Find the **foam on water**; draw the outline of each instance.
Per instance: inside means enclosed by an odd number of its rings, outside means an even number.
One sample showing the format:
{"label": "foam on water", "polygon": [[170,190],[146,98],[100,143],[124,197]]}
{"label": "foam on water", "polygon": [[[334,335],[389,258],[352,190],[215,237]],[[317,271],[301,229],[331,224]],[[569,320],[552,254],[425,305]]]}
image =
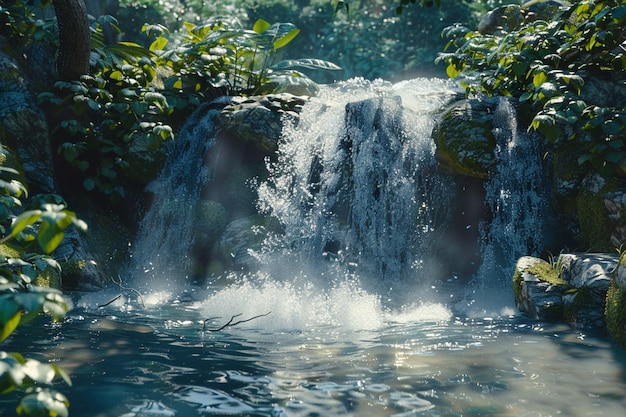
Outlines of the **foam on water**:
{"label": "foam on water", "polygon": [[[310,281],[297,279],[290,282],[280,282],[261,274],[255,274],[255,276],[242,279],[210,295],[202,304],[203,314],[208,317],[225,317],[241,313],[239,320],[271,312],[268,316],[262,318],[258,322],[266,331],[283,331],[302,330],[325,326],[336,326],[350,330],[373,330],[383,325],[383,310],[379,297],[363,292],[355,282],[345,282],[327,289],[320,289]],[[250,322],[250,326],[256,326],[255,322]]]}
{"label": "foam on water", "polygon": [[391,322],[401,323],[425,321],[445,321],[451,318],[451,311],[443,305],[434,303],[408,305],[398,311],[392,310],[384,306],[379,296],[363,290],[357,280],[346,280],[329,287],[321,288],[310,280],[297,278],[288,282],[281,282],[261,274],[254,274],[216,291],[208,296],[201,304],[202,316],[219,318],[215,323],[225,322],[231,316],[240,314],[235,321],[243,320],[271,312],[267,315],[246,323],[246,326],[262,328],[264,332],[302,331],[333,327],[338,332],[346,331],[377,330]]}

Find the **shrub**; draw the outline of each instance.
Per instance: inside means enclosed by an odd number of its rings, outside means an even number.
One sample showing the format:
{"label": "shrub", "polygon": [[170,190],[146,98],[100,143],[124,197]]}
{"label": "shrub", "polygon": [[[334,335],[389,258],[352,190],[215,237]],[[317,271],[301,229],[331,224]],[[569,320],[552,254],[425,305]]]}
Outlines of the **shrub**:
{"label": "shrub", "polygon": [[593,102],[584,95],[584,82],[592,77],[624,83],[626,60],[624,46],[626,33],[623,29],[626,19],[626,5],[616,0],[583,0],[561,8],[553,18],[544,20],[537,19],[529,13],[521,26],[510,31],[493,34],[482,34],[458,25],[446,28],[444,35],[450,40],[447,47],[457,48],[454,52],[440,54],[439,60],[446,62],[448,76],[462,79],[468,93],[513,96],[533,115],[529,125],[538,131],[551,143],[573,142],[584,151],[578,162],[604,175],[626,175],[626,109],[623,103]]}

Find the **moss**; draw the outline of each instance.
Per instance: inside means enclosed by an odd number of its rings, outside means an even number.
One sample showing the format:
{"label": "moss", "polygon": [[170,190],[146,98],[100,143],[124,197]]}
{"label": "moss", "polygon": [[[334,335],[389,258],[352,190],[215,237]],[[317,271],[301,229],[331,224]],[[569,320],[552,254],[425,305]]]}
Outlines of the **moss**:
{"label": "moss", "polygon": [[72,260],[68,261],[60,262],[61,267],[64,275],[79,275],[86,266],[87,260],[81,259],[79,260]]}
{"label": "moss", "polygon": [[607,295],[605,311],[605,320],[607,329],[613,340],[622,347],[626,349],[626,289],[620,288],[616,285],[615,280],[611,279]]}
{"label": "moss", "polygon": [[5,243],[1,244],[0,245],[0,256],[6,258],[19,258],[21,255],[22,251],[21,251],[16,247],[12,245]]}
{"label": "moss", "polygon": [[513,284],[514,296],[516,300],[520,300],[521,299],[521,295],[523,278],[523,271],[516,269],[516,270],[513,277]]}
{"label": "moss", "polygon": [[471,99],[453,104],[445,113],[434,132],[434,139],[437,146],[437,158],[444,167],[455,173],[483,179],[487,178],[489,171],[493,168],[495,161],[494,156],[495,140],[491,118],[496,105],[495,101]]}
{"label": "moss", "polygon": [[562,278],[561,279],[559,268],[556,266],[546,262],[539,262],[534,265],[525,269],[524,268],[524,272],[528,272],[532,274],[542,281],[547,282],[552,285],[570,287],[570,284]]}
{"label": "moss", "polygon": [[567,291],[566,290],[566,294],[574,294],[573,302],[566,305],[564,311],[564,315],[566,319],[570,322],[575,323],[578,321],[579,313],[582,309],[590,305],[592,301],[591,293],[589,287],[583,287],[579,288],[573,288]]}
{"label": "moss", "polygon": [[528,267],[521,269],[516,269],[513,278],[513,288],[515,296],[518,300],[521,296],[523,277],[523,273],[527,272],[531,274],[541,281],[548,283],[555,286],[562,286],[568,288],[572,287],[568,282],[561,278],[559,268],[556,266],[544,261],[539,261]]}
{"label": "moss", "polygon": [[34,281],[33,284],[37,286],[50,288],[61,289],[62,285],[61,275],[59,271],[49,266],[43,271],[40,271],[37,277]]}
{"label": "moss", "polygon": [[603,200],[603,192],[598,193],[582,192],[577,199],[576,206],[580,229],[580,235],[579,240],[584,249],[588,251],[611,252],[614,248],[610,241],[610,232],[608,220],[606,214],[606,209]]}
{"label": "moss", "polygon": [[[59,271],[51,266],[47,266],[44,270],[37,269],[38,275],[33,282],[34,285],[44,287],[59,289],[61,289],[61,276]],[[5,259],[8,258],[20,258],[26,251],[22,248],[6,243],[0,244],[0,257]]]}

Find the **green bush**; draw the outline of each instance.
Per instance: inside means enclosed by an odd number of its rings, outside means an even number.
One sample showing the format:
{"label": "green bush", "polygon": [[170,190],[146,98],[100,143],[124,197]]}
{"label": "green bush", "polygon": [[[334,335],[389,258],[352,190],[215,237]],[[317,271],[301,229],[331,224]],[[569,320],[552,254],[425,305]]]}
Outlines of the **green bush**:
{"label": "green bush", "polygon": [[532,114],[531,127],[537,130],[549,141],[558,145],[569,141],[574,143],[584,151],[578,162],[604,175],[626,175],[626,108],[624,103],[607,104],[589,101],[584,94],[585,81],[594,78],[621,83],[625,81],[626,56],[624,45],[626,34],[623,29],[626,19],[626,5],[620,0],[582,0],[561,8],[552,19],[534,20],[530,14],[520,27],[510,31],[493,34],[482,34],[458,25],[447,28],[444,34],[450,40],[448,46],[457,49],[453,52],[442,54],[439,59],[446,62],[448,75],[462,80],[469,94],[476,93],[516,97],[524,108]]}
{"label": "green bush", "polygon": [[[0,232],[2,236],[0,242],[0,343],[7,339],[17,327],[33,321],[43,313],[51,316],[55,320],[61,320],[67,311],[67,305],[59,289],[42,287],[33,284],[37,278],[49,268],[60,270],[58,263],[48,255],[61,243],[66,227],[75,226],[85,230],[86,226],[73,212],[66,210],[59,196],[38,196],[28,199],[26,186],[20,180],[21,175],[18,170],[3,163],[9,158],[3,157],[0,169]],[[69,403],[63,395],[50,388],[54,380],[59,377],[71,385],[70,377],[59,366],[24,358],[20,353],[0,351],[0,394],[6,394],[19,389],[24,390],[24,395],[17,408],[18,415],[33,416],[47,415],[66,416]],[[23,201],[31,205],[41,205],[37,208],[23,209]],[[5,156],[9,152],[0,145],[0,155]],[[38,249],[32,247],[31,242],[36,242]],[[27,249],[35,250],[29,253]]]}
{"label": "green bush", "polygon": [[39,98],[54,121],[53,131],[58,153],[82,178],[82,186],[89,191],[95,190],[107,196],[114,202],[121,201],[126,195],[126,185],[133,182],[129,159],[133,144],[141,140],[141,149],[157,150],[163,140],[173,139],[175,132],[199,104],[217,96],[263,94],[284,91],[315,93],[317,86],[296,67],[338,69],[334,64],[314,59],[278,60],[279,50],[288,44],[300,32],[293,24],[285,23],[270,24],[263,20],[257,20],[252,30],[245,30],[236,20],[210,19],[202,25],[186,24],[183,38],[170,41],[170,31],[162,25],[144,25],[143,30],[150,41],[148,48],[132,42],[120,42],[108,45],[104,43],[103,26],[108,26],[119,31],[116,20],[109,16],[102,16],[92,31],[92,45],[91,74],[74,81],[57,81],[54,91],[41,93]]}

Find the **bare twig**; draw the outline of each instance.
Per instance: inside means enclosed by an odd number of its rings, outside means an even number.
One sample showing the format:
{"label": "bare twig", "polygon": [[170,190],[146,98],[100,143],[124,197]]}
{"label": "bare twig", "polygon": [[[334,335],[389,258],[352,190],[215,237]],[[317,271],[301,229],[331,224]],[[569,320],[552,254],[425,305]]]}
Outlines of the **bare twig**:
{"label": "bare twig", "polygon": [[122,279],[120,275],[118,275],[118,281],[117,281],[113,278],[110,279],[122,289],[124,290],[128,290],[133,292],[137,295],[140,302],[143,308],[144,307],[145,309],[145,304],[141,293],[137,290],[133,288],[124,286],[122,283]]}
{"label": "bare twig", "polygon": [[123,294],[118,294],[118,295],[109,301],[103,304],[98,305],[98,308],[101,308],[107,306],[111,304],[121,297],[122,295]]}
{"label": "bare twig", "polygon": [[[131,291],[135,293],[138,297],[139,302],[140,302],[142,307],[145,308],[145,304],[141,293],[137,290],[133,288],[123,285],[121,276],[119,275],[118,274],[118,279],[116,282],[115,278],[111,277],[111,281],[117,285],[123,290]],[[97,308],[101,308],[109,305],[118,299],[122,296],[122,294],[118,294],[118,295],[108,302],[97,306],[99,307]]]}
{"label": "bare twig", "polygon": [[222,326],[218,328],[214,329],[207,329],[206,326],[207,321],[213,320],[215,318],[209,318],[204,320],[203,323],[202,332],[208,331],[211,332],[217,332],[229,327],[235,326],[242,323],[248,322],[255,319],[269,315],[271,312],[270,310],[269,312],[249,318],[244,320],[240,320],[233,323],[234,319],[242,315],[242,313],[237,314],[232,316],[228,322]]}

